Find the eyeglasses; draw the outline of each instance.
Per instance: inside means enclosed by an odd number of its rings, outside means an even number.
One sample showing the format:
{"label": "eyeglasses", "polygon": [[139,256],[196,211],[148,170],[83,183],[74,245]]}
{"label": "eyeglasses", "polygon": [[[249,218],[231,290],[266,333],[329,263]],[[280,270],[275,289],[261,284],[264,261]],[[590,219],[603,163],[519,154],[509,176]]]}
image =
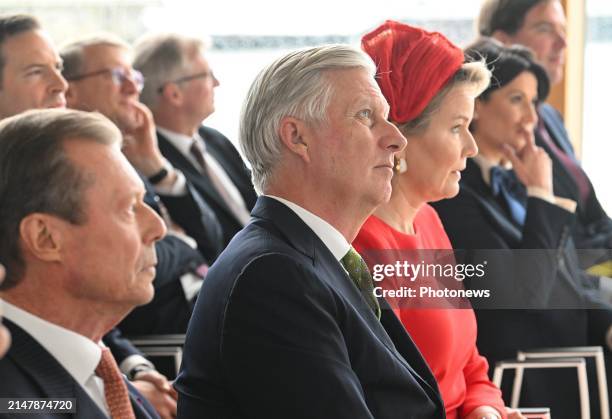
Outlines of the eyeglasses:
{"label": "eyeglasses", "polygon": [[132,69],[128,70],[121,67],[117,67],[115,68],[107,68],[92,72],[66,78],[67,81],[76,81],[95,76],[106,74],[110,74],[112,82],[119,87],[128,80],[132,81],[136,86],[139,92],[143,89],[145,80],[143,75],[140,71]]}
{"label": "eyeglasses", "polygon": [[175,83],[177,84],[197,79],[210,77],[215,80],[214,72],[210,70],[203,72],[178,78],[174,80],[168,81],[162,84],[158,89],[158,93],[162,93],[166,85],[171,83]]}

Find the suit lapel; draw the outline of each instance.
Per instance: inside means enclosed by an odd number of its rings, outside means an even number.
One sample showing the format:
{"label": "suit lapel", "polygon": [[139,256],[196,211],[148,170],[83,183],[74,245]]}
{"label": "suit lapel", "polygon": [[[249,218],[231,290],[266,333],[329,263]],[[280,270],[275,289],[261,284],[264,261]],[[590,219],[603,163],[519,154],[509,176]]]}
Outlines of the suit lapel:
{"label": "suit lapel", "polygon": [[159,148],[163,155],[171,161],[173,165],[183,172],[190,182],[197,186],[207,200],[213,201],[227,213],[233,219],[235,219],[232,213],[216,190],[208,176],[203,174],[178,150],[160,133],[157,132]]}
{"label": "suit lapel", "polygon": [[536,130],[536,145],[537,145],[545,149],[547,153],[553,161],[553,169],[554,177],[553,175],[554,190],[555,194],[577,201],[579,197],[578,187],[571,173],[567,170],[565,166],[558,158],[556,154],[545,141],[542,140],[538,132]]}
{"label": "suit lapel", "polygon": [[13,339],[11,347],[7,357],[13,360],[29,377],[40,388],[42,397],[65,397],[76,398],[77,412],[74,417],[78,419],[106,419],[106,415],[99,409],[95,403],[72,377],[51,354],[46,351],[42,346],[21,328],[8,320],[4,320],[6,325],[10,329]]}
{"label": "suit lapel", "polygon": [[[313,264],[322,272],[320,279],[325,282],[332,288],[338,291],[358,313],[376,337],[411,374],[433,395],[435,400],[440,399],[437,394],[435,381],[418,350],[401,325],[397,328],[399,323],[395,317],[395,324],[389,320],[387,316],[395,316],[387,303],[385,299],[378,298],[385,315],[379,321],[349,277],[347,273],[326,246],[306,224],[290,209],[283,204],[269,197],[260,196],[253,210],[253,216],[263,218],[271,221],[277,226],[284,237],[294,248],[313,260]],[[410,358],[417,360],[418,369],[423,375],[419,374],[405,359],[398,351],[387,330],[394,334],[402,344],[402,349],[411,346]],[[425,376],[432,377],[432,382],[428,381]],[[397,334],[400,329],[403,340]]]}
{"label": "suit lapel", "polygon": [[574,151],[571,145],[571,143],[561,121],[559,120],[555,110],[549,104],[542,104],[540,107],[539,112],[549,133],[555,144],[569,156],[575,159]]}
{"label": "suit lapel", "polygon": [[221,134],[202,126],[198,133],[203,138],[210,153],[222,166],[240,193],[248,209],[251,210],[257,198],[252,185],[249,172],[248,172],[241,157],[225,137],[218,138]]}
{"label": "suit lapel", "polygon": [[480,168],[472,159],[468,159],[466,169],[462,172],[461,189],[462,193],[471,194],[478,203],[492,223],[498,227],[496,230],[503,234],[508,242],[513,243],[520,242],[522,235],[521,229],[511,221],[509,215],[492,194],[490,187],[484,182]]}

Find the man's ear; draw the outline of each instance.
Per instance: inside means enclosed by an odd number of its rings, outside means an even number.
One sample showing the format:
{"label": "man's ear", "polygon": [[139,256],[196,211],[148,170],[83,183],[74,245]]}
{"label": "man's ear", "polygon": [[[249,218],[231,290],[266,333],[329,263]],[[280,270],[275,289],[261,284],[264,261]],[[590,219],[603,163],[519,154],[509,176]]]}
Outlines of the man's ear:
{"label": "man's ear", "polygon": [[31,255],[43,261],[48,262],[59,261],[62,257],[62,247],[63,241],[62,233],[63,229],[59,225],[63,222],[55,217],[48,214],[36,213],[32,213],[21,220],[19,227],[19,232],[23,248],[28,251]]}
{"label": "man's ear", "polygon": [[308,147],[308,141],[310,129],[306,123],[300,119],[294,117],[286,116],[281,119],[279,127],[279,135],[283,143],[288,150],[301,158],[306,162],[310,162],[310,159]]}
{"label": "man's ear", "polygon": [[504,45],[508,45],[512,43],[512,36],[507,33],[504,31],[498,29],[493,32],[491,36],[499,41]]}
{"label": "man's ear", "polygon": [[177,84],[173,83],[168,83],[163,86],[160,94],[163,98],[166,101],[175,107],[181,106],[184,100],[184,96],[182,91]]}
{"label": "man's ear", "polygon": [[69,108],[77,108],[78,101],[77,96],[77,92],[75,88],[72,83],[68,83],[68,87],[66,93],[65,91],[66,106]]}

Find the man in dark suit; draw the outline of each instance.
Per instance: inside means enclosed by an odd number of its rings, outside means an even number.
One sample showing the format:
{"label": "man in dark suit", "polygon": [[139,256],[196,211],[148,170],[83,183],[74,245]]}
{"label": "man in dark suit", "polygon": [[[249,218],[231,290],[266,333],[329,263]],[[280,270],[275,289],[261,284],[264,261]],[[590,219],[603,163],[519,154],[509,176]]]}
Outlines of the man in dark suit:
{"label": "man in dark suit", "polygon": [[[5,118],[30,109],[57,107],[64,107],[66,102],[65,95],[67,84],[61,73],[62,61],[52,41],[34,17],[27,15],[5,15],[0,18],[0,86],[0,118]],[[176,410],[176,402],[169,396],[173,394],[167,379],[156,371],[151,363],[126,339],[115,328],[104,337],[105,344],[110,348],[122,371],[134,380],[134,384],[159,410],[163,416]],[[176,263],[168,263],[177,259],[168,257],[175,253],[177,245],[172,237],[166,237],[157,243],[159,273],[156,277],[168,277],[176,278],[180,272]],[[155,324],[155,316],[148,316],[149,324]],[[181,311],[175,309],[172,319],[180,316]],[[182,323],[186,326],[191,310]]]}
{"label": "man in dark suit", "polygon": [[[553,161],[554,179],[554,189],[556,195],[572,199],[578,203],[576,223],[573,228],[573,238],[578,249],[587,249],[580,252],[582,267],[587,268],[596,263],[612,259],[612,221],[600,205],[590,180],[580,166],[559,112],[547,104],[541,104],[538,110],[539,122],[535,130],[536,144],[545,149]],[[564,70],[566,42],[566,21],[563,8],[559,0],[487,0],[482,6],[478,22],[478,29],[481,35],[491,36],[506,44],[521,44],[531,48],[540,62],[546,70],[552,85],[561,82]]]}
{"label": "man in dark suit", "polygon": [[123,151],[142,177],[147,191],[145,199],[166,221],[169,235],[158,243],[159,267],[155,282],[156,294],[152,303],[134,310],[119,326],[124,332],[134,335],[164,333],[184,333],[192,311],[194,301],[201,285],[207,268],[221,250],[221,230],[215,215],[192,185],[162,155],[158,147],[152,115],[148,109],[137,100],[143,83],[142,75],[131,68],[131,48],[117,37],[101,37],[85,38],[63,47],[61,53],[64,63],[63,73],[69,82],[66,96],[68,107],[89,111],[98,111],[116,123],[124,135]]}
{"label": "man in dark suit", "polygon": [[113,417],[158,418],[154,409],[126,380],[107,348],[101,344],[102,336],[111,329],[134,307],[152,300],[156,260],[154,243],[166,233],[163,222],[143,200],[144,190],[143,184],[120,150],[121,135],[115,126],[100,115],[64,110],[36,110],[3,120],[0,126],[0,214],[0,233],[4,238],[0,247],[0,259],[6,264],[7,280],[2,285],[1,296],[4,301],[6,322],[13,335],[13,343],[6,357],[0,361],[0,394],[4,397],[76,397],[76,418]]}
{"label": "man in dark suit", "polygon": [[210,270],[188,329],[182,368],[175,385],[179,393],[178,417],[253,418],[444,418],[444,409],[434,378],[417,349],[384,299],[377,300],[372,293],[372,279],[364,262],[349,244],[374,208],[390,198],[393,156],[406,145],[397,128],[387,121],[388,106],[374,80],[375,67],[366,54],[351,47],[338,45],[312,48],[287,54],[266,68],[251,86],[241,123],[241,146],[252,166],[255,186],[263,195],[258,199],[249,224],[235,237]]}
{"label": "man in dark suit", "polygon": [[205,56],[205,44],[199,39],[169,34],[145,38],[135,46],[134,68],[141,71],[147,81],[142,92],[141,100],[152,110],[157,128],[160,150],[169,161],[183,172],[187,178],[198,190],[213,209],[223,229],[224,247],[231,239],[249,221],[249,213],[256,202],[256,195],[252,185],[249,172],[236,149],[224,135],[213,129],[202,125],[203,121],[214,112],[214,89],[219,85]]}

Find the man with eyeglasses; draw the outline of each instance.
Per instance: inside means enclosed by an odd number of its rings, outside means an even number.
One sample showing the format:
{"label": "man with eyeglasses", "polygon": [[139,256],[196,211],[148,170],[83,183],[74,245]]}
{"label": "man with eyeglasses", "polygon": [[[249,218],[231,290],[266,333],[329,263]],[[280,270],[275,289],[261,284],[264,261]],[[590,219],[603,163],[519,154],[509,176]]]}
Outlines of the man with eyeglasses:
{"label": "man with eyeglasses", "polygon": [[[131,66],[131,47],[119,38],[111,35],[104,35],[85,38],[62,47],[61,53],[64,63],[63,74],[70,84],[66,96],[68,107],[89,111],[98,111],[113,121],[120,129],[124,136],[123,151],[141,175],[146,178],[160,196],[172,219],[171,232],[185,233],[196,241],[198,249],[210,264],[220,252],[222,242],[221,229],[214,213],[185,178],[182,173],[174,168],[164,157],[159,150],[152,116],[148,108],[139,102],[139,95],[145,82],[142,74]],[[197,203],[187,206],[183,199],[177,198],[188,196]]]}
{"label": "man with eyeglasses", "polygon": [[205,56],[205,44],[202,40],[173,34],[165,34],[144,38],[135,45],[134,68],[142,72],[146,79],[140,100],[149,107],[153,113],[158,133],[159,148],[164,155],[175,167],[179,168],[213,208],[222,226],[225,245],[248,222],[256,197],[249,172],[236,149],[226,137],[216,130],[202,125],[203,121],[214,112],[214,90],[219,84]]}
{"label": "man with eyeglasses", "polygon": [[[612,276],[612,218],[605,212],[598,199],[594,188],[587,174],[582,168],[576,156],[562,117],[551,105],[544,103],[538,107],[539,122],[535,131],[536,144],[545,149],[553,161],[554,187],[556,195],[569,198],[577,202],[576,219],[572,233],[577,248],[582,249],[579,255],[584,268],[588,268],[597,263],[602,263],[593,270],[599,275]],[[566,18],[562,3],[558,0],[485,0],[482,5],[477,23],[477,27],[480,35],[493,37],[505,44],[521,44],[529,47],[546,70],[552,86],[562,82],[565,66],[565,51],[567,47],[566,30]],[[612,295],[612,282],[604,281],[600,285],[608,296]]]}
{"label": "man with eyeglasses", "polygon": [[[0,15],[0,119],[4,119],[31,109],[61,108],[66,106],[65,93],[68,85],[62,75],[62,60],[49,36],[41,27],[40,23],[33,16],[22,14]],[[104,343],[110,348],[122,371],[132,379],[139,391],[154,402],[163,400],[171,390],[167,379],[156,371],[153,366],[129,341],[122,337],[118,329],[114,329],[104,337]],[[22,316],[12,311],[6,315],[8,327],[14,329],[14,321],[19,322]],[[156,246],[159,254],[161,249],[169,249],[173,247],[165,237],[163,243]],[[170,399],[174,406],[167,407],[162,403],[155,403],[157,409],[169,411],[176,408],[175,402]],[[31,368],[30,364],[23,362],[23,357],[15,362],[23,368]],[[75,363],[73,370],[79,371],[81,364]],[[34,381],[46,378],[42,376],[31,377]],[[5,282],[6,288],[12,280],[9,276]],[[47,379],[55,377],[49,372]],[[9,351],[8,358],[13,357]],[[54,337],[53,332],[48,335]]]}

